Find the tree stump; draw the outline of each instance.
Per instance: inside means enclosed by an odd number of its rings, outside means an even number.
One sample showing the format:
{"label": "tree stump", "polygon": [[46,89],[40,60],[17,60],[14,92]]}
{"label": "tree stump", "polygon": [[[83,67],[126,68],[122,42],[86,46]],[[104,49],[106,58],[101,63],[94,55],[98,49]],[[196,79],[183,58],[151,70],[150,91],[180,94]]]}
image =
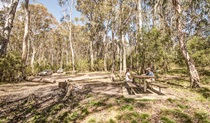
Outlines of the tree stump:
{"label": "tree stump", "polygon": [[64,82],[60,82],[58,83],[58,87],[61,89],[65,89],[69,86],[68,85],[66,81]]}

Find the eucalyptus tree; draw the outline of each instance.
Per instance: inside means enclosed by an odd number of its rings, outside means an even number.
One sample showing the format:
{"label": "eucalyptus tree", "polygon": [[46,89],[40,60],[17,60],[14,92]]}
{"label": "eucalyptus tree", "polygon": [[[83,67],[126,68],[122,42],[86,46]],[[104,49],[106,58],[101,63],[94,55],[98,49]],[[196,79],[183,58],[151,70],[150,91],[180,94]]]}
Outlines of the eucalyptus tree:
{"label": "eucalyptus tree", "polygon": [[176,19],[178,32],[179,38],[178,38],[180,46],[181,51],[186,63],[190,74],[191,86],[192,87],[199,87],[199,84],[200,80],[198,72],[194,64],[193,60],[190,56],[187,50],[185,40],[186,40],[183,33],[184,33],[183,30],[183,18],[181,16],[183,13],[183,9],[181,5],[181,3],[176,0],[173,0],[172,3],[177,14],[177,18]]}
{"label": "eucalyptus tree", "polygon": [[155,9],[160,13],[160,18],[161,18],[160,22],[165,26],[166,32],[167,30],[176,44],[177,40],[179,42],[180,50],[185,61],[190,76],[191,86],[192,87],[199,87],[199,84],[200,80],[199,75],[192,58],[191,57],[186,46],[187,41],[192,38],[196,35],[198,35],[204,38],[206,38],[208,34],[208,28],[209,22],[208,24],[209,16],[209,1],[206,0],[202,1],[203,0],[195,1],[191,0],[187,1],[182,0],[180,1],[177,0],[167,1],[158,0],[158,1],[155,6],[159,9]]}
{"label": "eucalyptus tree", "polygon": [[0,57],[4,57],[2,56],[6,55],[8,43],[9,43],[10,35],[11,29],[12,31],[14,17],[15,17],[16,10],[19,2],[19,0],[12,0],[8,8],[9,8],[9,9],[5,17],[3,29],[2,27],[1,32],[1,38],[2,36],[0,43]]}
{"label": "eucalyptus tree", "polygon": [[[108,32],[107,28],[108,28],[110,21],[110,19],[107,19],[111,17],[107,12],[111,10],[111,9],[108,4],[110,3],[108,2],[97,0],[93,1],[89,0],[78,0],[77,3],[77,10],[81,12],[86,17],[88,21],[87,23],[87,27],[90,43],[90,64],[90,70],[94,70],[94,45],[92,44],[96,44],[95,46],[97,49],[99,45],[100,48],[101,41],[104,37],[104,39]],[[107,23],[106,24],[106,25],[103,24]],[[108,9],[106,10],[103,9]],[[101,47],[100,49],[102,49]]]}
{"label": "eucalyptus tree", "polygon": [[28,50],[27,45],[29,33],[29,29],[30,17],[28,8],[29,2],[29,0],[25,0],[24,6],[25,16],[25,25],[24,23],[25,27],[24,34],[22,45],[22,74],[23,74],[22,76],[24,77],[26,72],[24,71],[26,71],[27,53],[28,55],[27,48]]}
{"label": "eucalyptus tree", "polygon": [[[30,22],[31,22],[29,30],[30,30],[29,34],[30,36],[29,38],[32,50],[31,59],[31,66],[33,74],[34,72],[34,67],[35,57],[39,57],[37,59],[39,64],[41,64],[42,61],[44,61],[44,52],[48,49],[43,49],[45,46],[45,40],[47,39],[47,35],[50,30],[51,30],[56,26],[57,22],[54,16],[48,12],[46,8],[42,5],[40,4],[36,4],[34,5],[29,5],[30,13]],[[36,55],[39,54],[39,56]]]}
{"label": "eucalyptus tree", "polygon": [[69,40],[69,44],[71,52],[71,57],[72,55],[71,59],[72,67],[72,71],[75,72],[75,56],[74,49],[72,41],[72,8],[74,4],[74,0],[57,0],[59,1],[59,5],[62,7],[63,11],[63,21],[66,21],[67,23],[69,32],[68,36]]}

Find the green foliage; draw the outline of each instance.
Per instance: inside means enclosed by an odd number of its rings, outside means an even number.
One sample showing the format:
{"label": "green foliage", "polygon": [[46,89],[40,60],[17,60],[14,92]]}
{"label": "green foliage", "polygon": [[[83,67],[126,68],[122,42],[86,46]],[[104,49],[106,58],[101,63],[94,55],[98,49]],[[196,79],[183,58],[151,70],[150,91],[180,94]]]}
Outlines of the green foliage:
{"label": "green foliage", "polygon": [[136,101],[134,99],[130,98],[123,98],[123,101],[127,103],[134,103]]}
{"label": "green foliage", "polygon": [[129,112],[131,113],[126,113],[122,115],[117,116],[118,121],[119,120],[122,120],[127,121],[127,120],[131,121],[137,118],[139,118],[140,114],[136,112]]}
{"label": "green foliage", "polygon": [[178,103],[180,104],[177,104],[178,107],[182,109],[188,109],[190,107],[186,105],[185,105]]}
{"label": "green foliage", "polygon": [[89,120],[88,123],[96,123],[96,119],[94,118],[93,118]]}
{"label": "green foliage", "polygon": [[101,71],[104,69],[104,60],[102,59],[98,59],[94,61],[94,70]]}
{"label": "green foliage", "polygon": [[110,120],[106,123],[118,123],[114,120],[112,119],[108,119]]}
{"label": "green foliage", "polygon": [[201,37],[195,36],[194,37],[190,39],[187,43],[187,47],[192,58],[197,66],[208,66],[210,63],[210,59],[209,61],[210,57],[210,41],[209,43],[208,38],[205,39]]}
{"label": "green foliage", "polygon": [[138,102],[136,104],[135,102],[135,107],[138,108],[145,108],[147,106],[146,103]]}
{"label": "green foliage", "polygon": [[57,111],[63,108],[64,106],[64,104],[58,104],[54,106],[53,106],[52,110],[53,110]]}
{"label": "green foliage", "polygon": [[78,112],[72,112],[74,113],[70,114],[70,119],[73,120],[77,119],[79,116]]}
{"label": "green foliage", "polygon": [[140,114],[137,112],[127,112],[129,113],[125,113],[121,115],[118,115],[116,118],[121,121],[133,123],[140,123],[138,122],[145,123],[150,123],[148,122],[149,114],[144,114],[146,113]]}
{"label": "green foliage", "polygon": [[76,63],[76,67],[78,71],[83,71],[81,72],[88,71],[90,67],[89,66],[88,60],[86,59],[78,59],[78,61]]}
{"label": "green foliage", "polygon": [[197,111],[197,113],[196,111],[194,115],[196,119],[198,122],[206,123],[210,123],[210,119],[208,118],[209,114],[209,113],[202,111]]}
{"label": "green foliage", "polygon": [[133,106],[131,105],[125,105],[121,107],[121,110],[125,111],[126,110],[130,111],[134,110]]}
{"label": "green foliage", "polygon": [[173,103],[177,100],[170,98],[167,99],[167,101],[171,102],[169,103]]}
{"label": "green foliage", "polygon": [[180,110],[176,109],[171,109],[173,110],[163,110],[161,113],[161,115],[165,116],[169,116],[174,118],[174,121],[176,118],[176,121],[187,123],[192,123],[192,119],[190,115],[187,114]]}
{"label": "green foliage", "polygon": [[144,113],[140,115],[140,117],[141,119],[145,120],[150,117],[149,116],[148,114],[144,114]]}
{"label": "green foliage", "polygon": [[210,100],[210,89],[203,87],[201,88],[194,89],[191,91],[195,91],[201,95],[205,98]]}
{"label": "green foliage", "polygon": [[21,75],[21,66],[22,66],[21,62],[21,58],[19,54],[17,53],[8,53],[4,58],[0,58],[0,81],[4,81],[11,82],[17,81],[21,78],[19,78]]}
{"label": "green foliage", "polygon": [[162,118],[161,116],[161,119],[162,123],[177,123],[171,119],[168,118],[163,116]]}
{"label": "green foliage", "polygon": [[170,34],[166,31],[155,28],[150,29],[152,30],[143,30],[143,34],[140,36],[139,34],[138,41],[140,42],[138,45],[138,54],[134,55],[133,54],[134,66],[136,66],[136,65],[137,60],[140,64],[140,65],[144,64],[145,66],[156,65],[156,68],[161,70],[161,69],[165,71],[167,70],[170,62],[172,62],[172,61],[174,57],[174,53],[175,53],[172,49],[173,43],[170,37]]}
{"label": "green foliage", "polygon": [[107,105],[103,102],[101,101],[92,101],[91,100],[90,105],[98,107]]}

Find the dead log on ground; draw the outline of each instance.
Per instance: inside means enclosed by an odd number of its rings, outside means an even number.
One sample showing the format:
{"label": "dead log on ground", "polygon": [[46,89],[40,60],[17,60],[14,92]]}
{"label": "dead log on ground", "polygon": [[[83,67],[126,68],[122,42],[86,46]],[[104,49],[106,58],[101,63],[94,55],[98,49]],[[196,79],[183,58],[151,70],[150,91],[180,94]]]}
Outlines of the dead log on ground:
{"label": "dead log on ground", "polygon": [[48,78],[43,78],[40,82],[52,83],[56,83],[56,80]]}
{"label": "dead log on ground", "polygon": [[25,78],[27,79],[25,80],[35,82],[39,82],[44,78],[38,77],[30,76]]}

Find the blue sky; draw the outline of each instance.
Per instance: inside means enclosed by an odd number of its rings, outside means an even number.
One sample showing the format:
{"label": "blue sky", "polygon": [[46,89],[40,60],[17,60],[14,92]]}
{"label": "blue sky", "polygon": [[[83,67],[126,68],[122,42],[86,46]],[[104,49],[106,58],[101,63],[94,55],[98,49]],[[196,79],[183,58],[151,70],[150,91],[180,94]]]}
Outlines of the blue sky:
{"label": "blue sky", "polygon": [[[33,4],[43,4],[48,10],[48,12],[52,14],[56,17],[57,21],[61,21],[60,20],[62,16],[62,10],[60,6],[58,5],[58,1],[56,0],[30,0],[30,3]],[[72,18],[73,21],[75,17],[80,17],[81,15],[81,13],[76,10],[75,7],[73,7]]]}

